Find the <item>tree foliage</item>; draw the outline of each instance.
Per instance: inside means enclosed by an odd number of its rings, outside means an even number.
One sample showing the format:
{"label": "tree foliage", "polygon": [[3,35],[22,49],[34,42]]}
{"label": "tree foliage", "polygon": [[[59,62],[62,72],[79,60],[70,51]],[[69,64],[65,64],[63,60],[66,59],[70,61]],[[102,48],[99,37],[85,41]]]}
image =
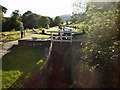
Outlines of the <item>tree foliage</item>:
{"label": "tree foliage", "polygon": [[38,27],[37,23],[38,25],[38,20],[41,16],[42,15],[37,15],[37,14],[30,12],[32,11],[28,11],[24,13],[22,17],[22,20],[24,24],[25,29],[26,28],[37,28]]}
{"label": "tree foliage", "polygon": [[1,8],[3,13],[6,13],[7,9],[6,7],[0,5]]}
{"label": "tree foliage", "polygon": [[23,15],[21,15],[19,10],[14,10],[16,11],[12,12],[11,17],[3,17],[2,27],[3,25],[2,30],[5,31],[9,31],[13,29],[18,30],[22,27],[27,28],[31,28],[29,29],[36,28],[42,28],[40,27],[46,28],[53,27],[54,26],[54,22],[52,18],[46,16],[42,16],[38,14],[34,13],[30,11],[25,12]]}
{"label": "tree foliage", "polygon": [[14,10],[16,11],[12,12],[11,19],[11,29],[19,30],[22,26],[23,28],[23,23],[21,21],[22,19],[21,18],[20,11],[18,10]]}
{"label": "tree foliage", "polygon": [[6,13],[7,9],[7,8],[1,5],[0,6],[0,30],[2,27],[2,25],[5,21],[4,14]]}
{"label": "tree foliage", "polygon": [[61,25],[63,21],[61,17],[60,16],[56,16],[54,20],[54,25],[57,26]]}
{"label": "tree foliage", "polygon": [[49,28],[50,23],[50,19],[47,17],[43,16],[39,19],[38,24],[39,22],[39,27],[45,28]]}
{"label": "tree foliage", "polygon": [[1,5],[0,6],[0,20],[3,20],[4,19],[4,15],[2,14],[5,14],[7,10],[7,8]]}
{"label": "tree foliage", "polygon": [[19,10],[14,10],[16,11],[12,12],[12,14],[10,18],[3,17],[5,18],[4,19],[2,23],[2,30],[4,31],[8,31],[13,29],[18,30],[22,27],[23,27],[23,24],[21,20],[22,20],[21,17]]}
{"label": "tree foliage", "polygon": [[50,17],[48,17],[50,21],[50,27],[53,27],[54,26],[54,22],[52,18]]}
{"label": "tree foliage", "polygon": [[[118,74],[115,73],[119,71],[117,69],[120,67],[118,66],[119,60],[119,55],[120,43],[119,44],[120,37],[119,39],[120,32],[120,28],[119,30],[120,24],[120,19],[119,21],[120,15],[120,8],[118,7],[120,4],[120,2],[113,3],[113,2],[102,3],[96,2],[98,3],[87,3],[87,6],[85,14],[86,14],[85,19],[81,22],[78,23],[79,30],[79,34],[83,28],[84,29],[86,33],[86,34],[80,37],[83,39],[85,39],[86,42],[82,42],[80,43],[81,47],[80,52],[80,57],[75,66],[77,70],[75,71],[80,71],[81,73],[79,74],[84,73],[88,71],[83,71],[87,68],[89,69],[88,73],[91,72],[92,74],[97,73],[97,75],[93,75],[101,82],[101,86],[99,87],[116,87],[119,81],[115,81],[119,79]],[[83,79],[79,80],[75,80],[77,88],[78,87],[82,86],[80,84],[81,81],[85,82],[84,81]],[[113,69],[117,70],[116,72],[112,71],[111,66],[117,67]],[[76,19],[77,21],[75,22],[78,22],[78,19]],[[111,75],[113,75],[112,79],[111,76]],[[78,72],[77,74],[79,75]],[[114,86],[115,84],[116,86]]]}
{"label": "tree foliage", "polygon": [[[118,22],[119,18],[119,11],[116,3],[98,3],[100,4],[96,3],[88,3],[88,5],[85,13],[86,15],[84,21],[81,23],[80,23],[78,18],[76,22],[79,22],[81,26],[82,23],[83,24],[82,29],[83,27],[86,31],[88,35],[87,36],[88,39],[95,40],[103,40],[101,41],[105,40],[118,39],[119,29],[119,25],[120,23]],[[109,4],[109,8],[107,8],[108,6]]]}

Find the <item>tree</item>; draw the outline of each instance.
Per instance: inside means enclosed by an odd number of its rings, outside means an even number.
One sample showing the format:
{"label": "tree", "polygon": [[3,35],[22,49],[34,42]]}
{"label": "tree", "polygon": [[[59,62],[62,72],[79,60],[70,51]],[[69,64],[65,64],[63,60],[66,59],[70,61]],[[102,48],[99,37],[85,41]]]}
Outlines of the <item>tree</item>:
{"label": "tree", "polygon": [[6,13],[7,9],[6,7],[0,5],[1,8],[0,9],[2,9],[2,12],[5,13]]}
{"label": "tree", "polygon": [[[105,3],[101,2],[103,3],[90,3],[88,4],[86,12],[86,16],[83,22],[78,23],[79,26],[83,25],[84,28],[87,33],[88,34],[83,35],[83,37],[86,36],[86,41],[86,42],[81,44],[84,47],[80,48],[81,52],[80,54],[82,54],[79,59],[75,66],[75,67],[78,66],[78,68],[74,68],[78,71],[84,71],[80,73],[83,73],[87,71],[83,69],[90,67],[88,68],[92,68],[88,70],[92,72],[93,72],[93,77],[95,77],[94,74],[95,72],[100,73],[100,77],[97,73],[97,77],[99,77],[100,82],[103,82],[99,87],[104,88],[104,87],[106,88],[110,86],[112,88],[119,87],[117,86],[119,82],[120,81],[117,81],[119,77],[117,76],[119,75],[114,75],[114,80],[110,78],[113,73],[115,74],[117,72],[109,72],[112,71],[111,66],[114,65],[115,65],[116,68],[119,68],[117,64],[118,62],[119,64],[118,58],[119,60],[119,49],[117,48],[120,48],[119,41],[116,39],[119,39],[119,35],[116,34],[118,34],[120,30],[119,29],[120,22],[119,21],[120,14],[117,6],[113,3],[108,3],[110,2]],[[83,85],[84,84],[79,82],[83,81],[82,79],[78,80],[74,79],[72,80],[76,82],[74,86],[81,87],[81,85]],[[90,41],[94,41],[91,43],[87,42],[90,40]],[[74,74],[78,74],[79,77],[79,73],[78,72]],[[103,75],[102,77],[101,79],[101,75]],[[118,55],[115,57],[113,56]],[[82,30],[80,29],[79,29],[80,31]],[[120,70],[116,71],[119,72],[119,71]],[[82,39],[82,34],[81,37]],[[110,69],[109,67],[110,65]],[[104,82],[105,81],[106,81],[105,83]],[[106,83],[107,82],[107,85]],[[86,83],[85,84],[86,86]]]}
{"label": "tree", "polygon": [[77,23],[78,21],[78,14],[73,14],[71,17],[72,24],[73,23]]}
{"label": "tree", "polygon": [[50,23],[50,19],[47,17],[43,16],[39,19],[38,23],[40,24],[38,24],[41,29],[41,27],[44,28],[49,28]]}
{"label": "tree", "polygon": [[54,22],[52,18],[51,17],[47,17],[50,19],[50,27],[53,27],[54,26]]}
{"label": "tree", "polygon": [[11,29],[11,18],[8,18],[4,17],[4,22],[2,22],[2,31],[10,31]]}
{"label": "tree", "polygon": [[2,23],[2,31],[9,31],[10,29],[10,23],[11,25],[10,21],[11,22],[10,18],[8,18],[4,17],[4,15],[7,11],[8,9],[5,7],[0,5],[0,20],[3,22],[0,22],[1,25]]}
{"label": "tree", "polygon": [[22,17],[22,20],[24,24],[25,29],[26,28],[36,28],[40,26],[37,24],[39,24],[38,21],[41,17],[41,15],[37,15],[37,14],[30,12],[32,11],[28,11],[24,13]]}
{"label": "tree", "polygon": [[11,29],[19,30],[22,26],[23,28],[23,23],[21,21],[21,16],[19,10],[14,10],[16,11],[12,12],[11,19]]}
{"label": "tree", "polygon": [[54,20],[54,25],[57,26],[61,25],[63,21],[61,17],[60,16],[56,16]]}
{"label": "tree", "polygon": [[[91,31],[90,35],[92,39],[95,38],[93,39],[104,40],[109,40],[118,38],[118,34],[117,36],[119,30],[118,25],[118,21],[119,13],[117,7],[115,3],[110,2],[108,3],[98,3],[100,4],[96,3],[98,4],[94,3],[90,3],[90,5],[87,11],[87,14],[85,23],[89,25],[89,29],[91,29]],[[108,6],[109,4],[109,8],[107,8]]]}
{"label": "tree", "polygon": [[76,0],[73,4],[73,14],[80,14],[85,13],[87,5],[87,4],[86,0],[85,1],[83,0]]}
{"label": "tree", "polygon": [[86,16],[86,12],[85,14],[87,6],[87,2],[82,0],[77,0],[77,1],[73,3],[73,10],[71,18],[73,24],[74,23],[78,23],[83,22]]}
{"label": "tree", "polygon": [[0,5],[0,20],[3,20],[4,19],[3,12],[5,14],[7,10],[7,8],[3,6]]}

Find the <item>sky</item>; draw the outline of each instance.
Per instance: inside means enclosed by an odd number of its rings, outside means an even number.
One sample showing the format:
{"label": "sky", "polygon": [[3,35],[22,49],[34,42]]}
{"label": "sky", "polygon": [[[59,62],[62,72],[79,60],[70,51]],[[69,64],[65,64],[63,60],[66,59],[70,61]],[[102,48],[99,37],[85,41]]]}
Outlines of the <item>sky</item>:
{"label": "sky", "polygon": [[72,3],[76,1],[77,0],[0,0],[1,5],[7,8],[8,9],[5,15],[3,16],[10,17],[10,15],[11,15],[13,11],[18,10],[19,10],[21,14],[22,14],[29,10],[33,12],[33,13],[40,14],[40,15],[53,17],[58,16],[65,14],[72,14],[73,9],[72,7]]}

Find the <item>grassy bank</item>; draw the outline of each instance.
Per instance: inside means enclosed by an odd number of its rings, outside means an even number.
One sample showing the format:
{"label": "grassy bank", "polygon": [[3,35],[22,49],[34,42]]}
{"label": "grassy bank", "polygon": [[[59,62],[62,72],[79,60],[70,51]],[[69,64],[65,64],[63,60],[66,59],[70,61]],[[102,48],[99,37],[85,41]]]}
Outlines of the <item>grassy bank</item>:
{"label": "grassy bank", "polygon": [[[0,41],[5,42],[14,40],[19,39],[21,38],[20,31],[9,31],[7,32],[0,32],[0,34],[1,34],[5,35],[1,37],[0,40]],[[26,36],[32,35],[30,33],[26,33]],[[27,31],[31,31],[30,28],[29,30],[25,30]]]}
{"label": "grassy bank", "polygon": [[[19,39],[20,39],[21,35],[20,37],[20,31],[10,31],[8,32],[0,32],[0,34],[4,34],[6,36],[3,36],[0,40],[1,41],[5,42],[14,40]],[[59,30],[55,27],[51,27],[53,28],[45,29],[46,28],[40,29],[35,29],[35,31],[40,32],[42,32],[42,30],[49,31],[55,31]],[[35,34],[37,35],[33,37],[43,38],[42,37],[44,38],[49,37],[51,36],[48,35],[39,35]],[[32,31],[32,29],[28,29],[24,31],[26,31],[26,36],[33,35],[31,33],[27,33],[27,31]],[[49,32],[48,34],[50,34]]]}

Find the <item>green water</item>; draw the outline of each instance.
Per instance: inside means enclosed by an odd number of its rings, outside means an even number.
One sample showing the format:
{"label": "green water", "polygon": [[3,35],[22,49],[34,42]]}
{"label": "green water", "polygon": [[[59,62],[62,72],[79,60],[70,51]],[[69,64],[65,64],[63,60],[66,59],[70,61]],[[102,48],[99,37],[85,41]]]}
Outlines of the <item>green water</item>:
{"label": "green water", "polygon": [[[2,62],[2,87],[5,88],[9,88],[12,84],[13,86],[14,81],[15,83],[17,79],[18,80],[20,76],[21,78],[21,75],[23,79],[28,78],[33,74],[40,70],[40,67],[38,63],[40,60],[44,60],[45,59],[44,52],[44,48],[39,48],[40,47],[36,48],[20,48],[12,50],[4,56],[3,55]],[[18,82],[19,84],[19,81]]]}

